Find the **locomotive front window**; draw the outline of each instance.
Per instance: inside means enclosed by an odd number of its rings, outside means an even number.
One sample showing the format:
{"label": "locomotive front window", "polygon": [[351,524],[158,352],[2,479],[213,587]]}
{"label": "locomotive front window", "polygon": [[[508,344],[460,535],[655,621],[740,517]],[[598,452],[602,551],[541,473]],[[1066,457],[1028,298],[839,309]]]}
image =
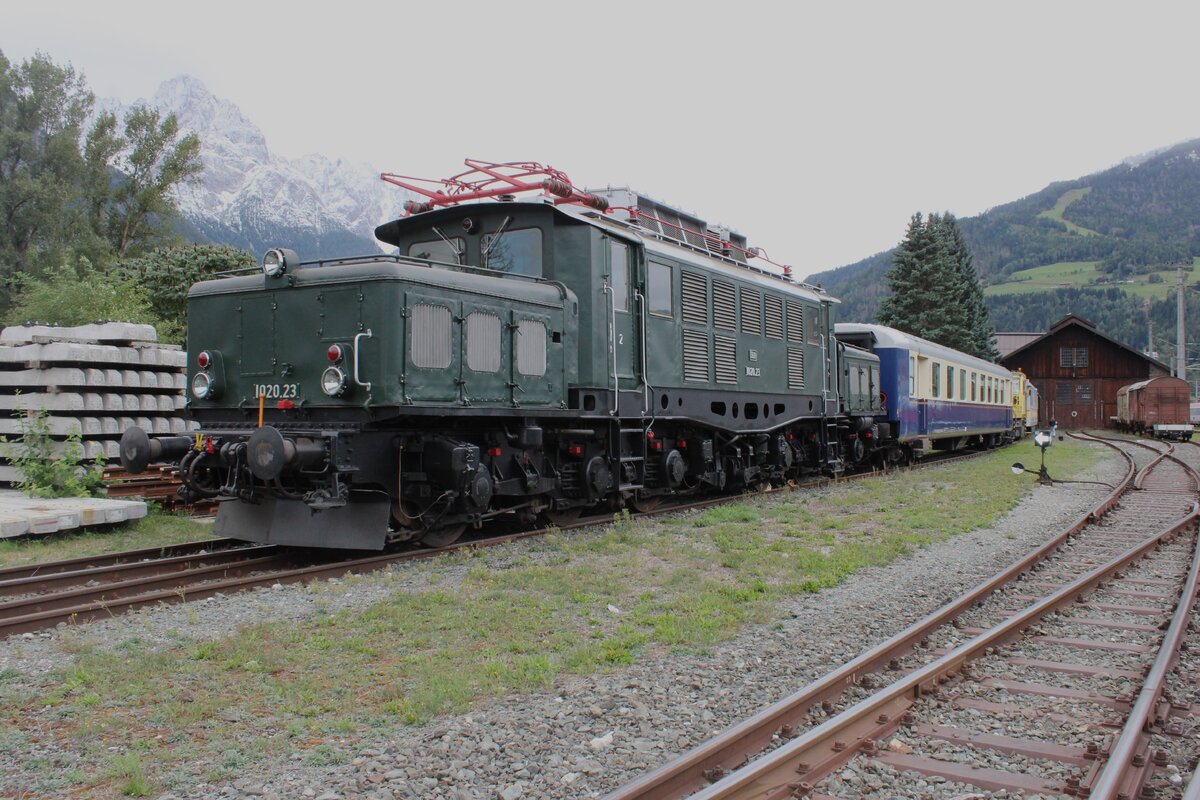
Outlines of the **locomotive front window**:
{"label": "locomotive front window", "polygon": [[481,266],[486,269],[533,277],[542,277],[542,232],[540,228],[525,228],[527,229],[505,230],[485,234],[481,237],[480,248]]}
{"label": "locomotive front window", "polygon": [[673,317],[672,269],[670,265],[652,261],[648,265],[648,298],[649,310],[651,314]]}
{"label": "locomotive front window", "polygon": [[465,252],[463,239],[456,237],[412,243],[408,249],[408,256],[418,258],[454,264],[465,264]]}

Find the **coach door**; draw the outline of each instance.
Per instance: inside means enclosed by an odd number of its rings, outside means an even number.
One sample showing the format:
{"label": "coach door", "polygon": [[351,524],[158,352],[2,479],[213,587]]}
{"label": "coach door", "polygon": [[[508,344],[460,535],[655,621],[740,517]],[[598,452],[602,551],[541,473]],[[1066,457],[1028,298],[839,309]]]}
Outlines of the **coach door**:
{"label": "coach door", "polygon": [[637,380],[637,359],[640,351],[637,338],[639,311],[637,307],[637,298],[640,293],[635,288],[635,272],[632,260],[633,250],[627,243],[613,239],[607,239],[608,261],[608,278],[605,290],[608,295],[610,340],[609,345],[611,374],[615,357],[615,371],[622,389],[635,388],[640,385]]}

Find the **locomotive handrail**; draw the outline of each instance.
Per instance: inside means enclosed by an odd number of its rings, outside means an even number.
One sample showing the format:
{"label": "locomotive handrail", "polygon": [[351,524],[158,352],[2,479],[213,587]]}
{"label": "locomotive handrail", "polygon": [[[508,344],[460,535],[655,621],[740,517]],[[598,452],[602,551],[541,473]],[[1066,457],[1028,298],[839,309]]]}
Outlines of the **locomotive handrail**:
{"label": "locomotive handrail", "polygon": [[353,342],[354,357],[353,358],[353,377],[355,384],[363,388],[369,393],[371,389],[371,382],[363,382],[360,378],[360,364],[359,360],[360,352],[360,348],[359,343],[361,338],[372,338],[372,332],[370,328],[355,335]]}
{"label": "locomotive handrail", "polygon": [[640,354],[641,368],[640,380],[643,386],[643,418],[650,413],[650,386],[647,379],[648,369],[647,360],[646,321],[646,301],[644,295],[639,291],[634,290],[639,309]]}
{"label": "locomotive handrail", "polygon": [[609,416],[617,416],[619,403],[619,382],[617,362],[617,333],[615,325],[615,291],[607,280],[602,289],[608,296],[610,315],[609,337],[610,341],[613,385],[613,406]]}

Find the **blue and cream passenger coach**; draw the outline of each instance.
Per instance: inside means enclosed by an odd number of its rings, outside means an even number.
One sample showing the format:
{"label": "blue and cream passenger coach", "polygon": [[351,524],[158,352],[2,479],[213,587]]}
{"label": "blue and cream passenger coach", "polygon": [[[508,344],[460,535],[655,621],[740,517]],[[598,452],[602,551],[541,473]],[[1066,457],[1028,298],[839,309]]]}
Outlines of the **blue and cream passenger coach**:
{"label": "blue and cream passenger coach", "polygon": [[899,443],[917,453],[931,449],[952,450],[975,444],[994,445],[1011,438],[1013,426],[1011,373],[1003,367],[886,326],[854,323],[838,323],[834,329],[839,340],[873,352],[880,360],[884,413],[892,434]]}

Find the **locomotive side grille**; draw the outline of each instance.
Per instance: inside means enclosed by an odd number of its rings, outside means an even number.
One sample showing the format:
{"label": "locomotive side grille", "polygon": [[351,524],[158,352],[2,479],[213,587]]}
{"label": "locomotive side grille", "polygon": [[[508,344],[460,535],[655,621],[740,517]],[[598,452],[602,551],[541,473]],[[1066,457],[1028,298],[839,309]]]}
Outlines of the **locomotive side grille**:
{"label": "locomotive side grille", "polygon": [[704,235],[704,231],[693,221],[686,218],[681,218],[684,229],[682,237],[687,243],[696,247],[702,248],[706,247],[706,241]]}
{"label": "locomotive side grille", "polygon": [[692,381],[707,382],[709,378],[709,359],[708,332],[684,329],[682,338],[683,346],[683,363],[685,380]]}
{"label": "locomotive side grille", "polygon": [[788,385],[788,389],[803,389],[805,385],[804,376],[804,354],[803,350],[794,348],[789,348],[787,353]]}
{"label": "locomotive side grille", "polygon": [[716,383],[734,384],[738,382],[736,347],[736,340],[718,336],[714,338],[714,360]]}
{"label": "locomotive side grille", "polygon": [[420,368],[443,369],[450,365],[452,357],[451,310],[444,306],[421,303],[412,307],[411,328],[411,357],[413,365]]}
{"label": "locomotive side grille", "polygon": [[803,342],[804,338],[803,331],[804,327],[803,312],[803,306],[799,303],[792,301],[788,301],[786,305],[787,313],[787,337],[789,342]]}
{"label": "locomotive side grille", "polygon": [[708,319],[707,308],[708,304],[706,279],[701,275],[683,270],[681,277],[682,317],[684,321],[707,326]]}
{"label": "locomotive side grille", "polygon": [[783,310],[782,300],[778,297],[769,295],[765,299],[765,324],[767,338],[784,339]]}
{"label": "locomotive side grille", "polygon": [[542,322],[535,320],[520,320],[517,324],[517,356],[516,360],[517,370],[520,374],[528,376],[540,376],[545,375],[547,366],[547,344],[546,327]]}
{"label": "locomotive side grille", "polygon": [[497,372],[501,365],[501,327],[500,318],[494,314],[482,312],[472,312],[466,318],[466,365],[470,370],[480,372]]}
{"label": "locomotive side grille", "polygon": [[741,333],[762,336],[761,295],[757,290],[740,289],[741,307]]}
{"label": "locomotive side grille", "polygon": [[662,222],[662,234],[667,237],[678,240],[684,240],[684,235],[680,229],[682,225],[682,221],[679,216],[670,210],[664,207],[659,207],[653,211],[654,215]]}
{"label": "locomotive side grille", "polygon": [[714,280],[712,285],[713,289],[713,321],[715,327],[730,330],[736,330],[735,290],[732,284]]}
{"label": "locomotive side grille", "polygon": [[[639,226],[656,234],[661,234],[662,230],[656,219],[651,219],[645,216],[638,216],[637,221]],[[640,202],[638,206],[638,211],[649,215],[657,217],[657,210],[652,206]]]}

